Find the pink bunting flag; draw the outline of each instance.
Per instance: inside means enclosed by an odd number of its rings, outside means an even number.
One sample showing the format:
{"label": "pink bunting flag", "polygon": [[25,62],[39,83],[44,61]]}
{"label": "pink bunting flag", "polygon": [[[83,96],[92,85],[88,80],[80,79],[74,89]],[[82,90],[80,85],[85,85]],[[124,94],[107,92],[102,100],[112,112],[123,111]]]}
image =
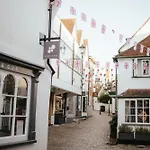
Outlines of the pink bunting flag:
{"label": "pink bunting flag", "polygon": [[144,47],[144,45],[140,44],[140,53],[143,53]]}
{"label": "pink bunting flag", "polygon": [[57,59],[56,62],[57,66],[61,65],[60,64],[60,59]]}
{"label": "pink bunting flag", "polygon": [[115,68],[118,69],[119,67],[119,65],[117,61],[115,64]]}
{"label": "pink bunting flag", "polygon": [[132,38],[127,38],[126,41],[127,45],[130,45],[131,39]]}
{"label": "pink bunting flag", "polygon": [[97,60],[95,63],[96,68],[99,68],[99,62]]}
{"label": "pink bunting flag", "polygon": [[92,18],[91,21],[91,26],[92,28],[96,28],[96,20]]}
{"label": "pink bunting flag", "polygon": [[106,69],[109,69],[110,65],[110,63],[108,62],[106,62]]}
{"label": "pink bunting flag", "polygon": [[102,34],[105,34],[106,30],[106,26],[103,24],[102,23],[101,30]]}
{"label": "pink bunting flag", "polygon": [[81,20],[85,22],[87,21],[87,16],[83,13],[81,13]]}
{"label": "pink bunting flag", "polygon": [[72,15],[76,15],[76,11],[74,7],[70,6],[70,12]]}
{"label": "pink bunting flag", "polygon": [[137,44],[139,43],[135,42],[134,45],[134,50],[137,50]]}
{"label": "pink bunting flag", "polygon": [[119,34],[119,38],[120,44],[123,40],[123,35],[121,34]]}
{"label": "pink bunting flag", "polygon": [[129,66],[127,62],[126,61],[124,66],[126,68],[124,69],[128,69]]}
{"label": "pink bunting flag", "polygon": [[63,0],[57,0],[56,6],[59,7],[61,7],[62,1]]}
{"label": "pink bunting flag", "polygon": [[80,64],[80,60],[76,60],[76,67],[79,68]]}
{"label": "pink bunting flag", "polygon": [[150,48],[147,48],[147,56],[150,56]]}
{"label": "pink bunting flag", "polygon": [[66,64],[69,65],[70,65],[70,60],[66,60]]}
{"label": "pink bunting flag", "polygon": [[137,64],[135,62],[133,65],[134,70],[135,69],[137,68]]}
{"label": "pink bunting flag", "polygon": [[85,63],[85,67],[87,68],[89,64],[87,60]]}

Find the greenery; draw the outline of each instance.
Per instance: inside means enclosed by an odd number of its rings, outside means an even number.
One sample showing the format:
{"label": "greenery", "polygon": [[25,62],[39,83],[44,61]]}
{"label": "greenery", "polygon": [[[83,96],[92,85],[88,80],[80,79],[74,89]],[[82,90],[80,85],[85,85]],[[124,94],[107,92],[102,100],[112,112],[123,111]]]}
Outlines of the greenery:
{"label": "greenery", "polygon": [[109,100],[111,105],[112,101],[112,98],[108,95],[110,94],[102,94],[99,98],[98,96],[98,101],[102,103],[108,104],[108,102]]}
{"label": "greenery", "polygon": [[118,116],[116,115],[114,116],[113,116],[111,121],[109,123],[111,132],[110,133],[110,137],[112,138],[116,138],[117,136],[117,128]]}
{"label": "greenery", "polygon": [[138,127],[137,129],[136,127],[136,133],[139,133],[150,134],[150,130],[146,128],[142,127]]}
{"label": "greenery", "polygon": [[119,127],[119,132],[124,133],[134,132],[133,131],[133,129],[127,125],[124,125],[124,124]]}

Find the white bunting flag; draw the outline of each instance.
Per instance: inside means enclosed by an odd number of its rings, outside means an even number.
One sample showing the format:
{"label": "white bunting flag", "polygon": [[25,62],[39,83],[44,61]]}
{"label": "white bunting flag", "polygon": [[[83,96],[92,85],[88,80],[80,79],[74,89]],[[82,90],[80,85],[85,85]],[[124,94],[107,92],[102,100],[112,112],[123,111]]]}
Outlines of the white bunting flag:
{"label": "white bunting flag", "polygon": [[147,48],[147,56],[150,56],[150,48]]}
{"label": "white bunting flag", "polygon": [[134,45],[134,50],[137,50],[137,44],[139,43],[135,42]]}
{"label": "white bunting flag", "polygon": [[140,46],[140,53],[143,53],[144,47],[141,43]]}

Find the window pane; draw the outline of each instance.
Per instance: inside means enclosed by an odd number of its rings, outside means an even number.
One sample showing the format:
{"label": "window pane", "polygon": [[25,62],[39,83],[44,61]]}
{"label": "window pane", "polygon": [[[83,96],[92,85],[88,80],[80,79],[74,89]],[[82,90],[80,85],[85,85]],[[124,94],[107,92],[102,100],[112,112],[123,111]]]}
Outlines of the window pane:
{"label": "window pane", "polygon": [[137,120],[139,123],[143,123],[143,115],[138,115],[137,118]]}
{"label": "window pane", "polygon": [[27,101],[26,98],[17,98],[16,111],[16,115],[26,115],[26,105]]}
{"label": "window pane", "polygon": [[129,106],[134,107],[135,107],[135,101],[131,101],[131,105]]}
{"label": "window pane", "polygon": [[148,107],[149,109],[149,100],[144,100],[144,107]]}
{"label": "window pane", "polygon": [[3,93],[3,94],[14,95],[15,89],[15,81],[12,75],[7,75],[4,80]]}
{"label": "window pane", "polygon": [[12,126],[12,119],[13,121],[12,117],[0,117],[0,137],[9,136],[11,136]]}
{"label": "window pane", "polygon": [[14,135],[21,135],[25,134],[26,118],[24,117],[17,117],[15,120],[15,128]]}
{"label": "window pane", "polygon": [[135,122],[135,116],[131,116],[131,122]]}
{"label": "window pane", "polygon": [[131,115],[135,115],[135,108],[132,108],[131,111]]}
{"label": "window pane", "polygon": [[137,107],[143,107],[143,101],[141,100],[137,100]]}
{"label": "window pane", "polygon": [[129,107],[129,101],[125,101],[125,107]]}
{"label": "window pane", "polygon": [[129,107],[127,108],[125,108],[125,115],[130,115],[130,111]]}
{"label": "window pane", "polygon": [[149,61],[143,61],[143,75],[149,75]]}
{"label": "window pane", "polygon": [[129,116],[125,116],[125,122],[129,122]]}
{"label": "window pane", "polygon": [[1,115],[13,115],[13,110],[14,102],[14,98],[13,97],[3,96],[3,100],[2,103],[3,101],[1,111]]}
{"label": "window pane", "polygon": [[149,108],[145,108],[144,111],[144,121],[145,123],[149,123],[149,116],[148,118],[149,112]]}
{"label": "window pane", "polygon": [[18,87],[18,91],[17,95],[20,96],[27,96],[27,94],[28,86],[26,81],[23,77],[20,81],[19,79]]}

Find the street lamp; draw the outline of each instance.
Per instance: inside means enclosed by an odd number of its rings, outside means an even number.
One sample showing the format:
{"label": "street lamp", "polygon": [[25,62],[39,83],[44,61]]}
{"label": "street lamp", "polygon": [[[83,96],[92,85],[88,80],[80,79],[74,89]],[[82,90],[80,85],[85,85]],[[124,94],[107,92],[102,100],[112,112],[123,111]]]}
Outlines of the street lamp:
{"label": "street lamp", "polygon": [[83,45],[82,44],[79,48],[81,53],[82,65],[82,72],[81,76],[82,74],[81,83],[81,112],[82,114],[83,106],[83,99],[82,101],[83,97],[82,99],[83,93],[83,68],[84,70],[83,61],[83,55],[85,51],[85,46]]}

